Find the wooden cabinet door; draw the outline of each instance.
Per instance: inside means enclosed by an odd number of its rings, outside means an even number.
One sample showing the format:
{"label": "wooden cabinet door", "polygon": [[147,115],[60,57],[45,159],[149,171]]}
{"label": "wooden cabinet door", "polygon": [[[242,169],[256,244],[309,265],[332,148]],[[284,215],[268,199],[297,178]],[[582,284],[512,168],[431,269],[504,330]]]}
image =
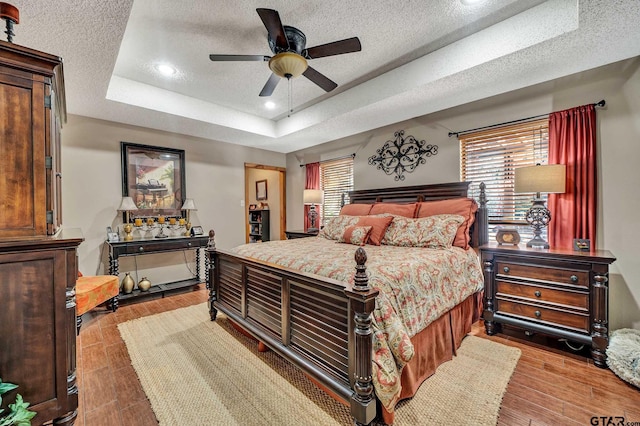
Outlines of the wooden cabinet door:
{"label": "wooden cabinet door", "polygon": [[45,130],[45,107],[44,102],[45,78],[31,73],[12,69],[0,66],[0,150],[1,154],[0,159],[0,200],[0,237],[13,237],[43,235],[47,235],[46,212],[45,141],[47,137]]}
{"label": "wooden cabinet door", "polygon": [[3,381],[19,384],[19,388],[13,393],[20,393],[38,414],[32,424],[38,424],[46,420],[59,417],[61,412],[65,412],[70,409],[67,385],[68,360],[67,353],[69,327],[65,305],[68,262],[70,258],[65,250],[42,250],[30,252],[0,254],[0,298],[2,305],[0,312],[0,368]]}

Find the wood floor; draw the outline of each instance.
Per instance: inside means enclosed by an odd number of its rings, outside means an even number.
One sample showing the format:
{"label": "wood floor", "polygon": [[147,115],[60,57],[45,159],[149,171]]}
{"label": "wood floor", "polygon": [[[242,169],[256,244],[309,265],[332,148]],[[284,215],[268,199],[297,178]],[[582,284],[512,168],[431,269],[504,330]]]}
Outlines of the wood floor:
{"label": "wood floor", "polygon": [[[541,345],[539,336],[527,342],[522,334],[505,330],[505,334],[487,337],[481,324],[474,325],[473,334],[501,343],[521,348],[522,354],[503,401],[499,419],[499,425],[590,425],[619,424],[619,420],[592,422],[592,416],[625,417],[625,422],[640,422],[640,391],[617,378],[611,371],[598,368],[585,356],[563,351],[561,347],[551,348]],[[99,308],[85,315],[78,343],[78,379],[80,398],[77,425],[82,426],[136,426],[157,425],[156,420],[131,364],[126,348],[116,327],[119,322],[204,302],[207,298],[207,291],[201,286],[194,291],[122,306],[114,314]]]}

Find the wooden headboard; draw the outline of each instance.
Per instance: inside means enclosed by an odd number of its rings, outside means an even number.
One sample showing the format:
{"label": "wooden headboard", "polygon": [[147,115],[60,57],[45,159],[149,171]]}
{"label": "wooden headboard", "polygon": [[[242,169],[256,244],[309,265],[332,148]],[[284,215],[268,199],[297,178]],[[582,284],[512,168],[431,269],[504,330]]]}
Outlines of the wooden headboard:
{"label": "wooden headboard", "polygon": [[[367,204],[379,202],[409,203],[413,202],[432,201],[455,198],[468,197],[468,189],[471,182],[454,182],[447,183],[375,189],[358,190],[349,192],[349,199],[351,204],[360,203]],[[471,231],[471,243],[472,247],[476,248],[488,242],[488,217],[486,207],[485,185],[481,182],[480,187],[480,193],[477,202],[479,207]]]}

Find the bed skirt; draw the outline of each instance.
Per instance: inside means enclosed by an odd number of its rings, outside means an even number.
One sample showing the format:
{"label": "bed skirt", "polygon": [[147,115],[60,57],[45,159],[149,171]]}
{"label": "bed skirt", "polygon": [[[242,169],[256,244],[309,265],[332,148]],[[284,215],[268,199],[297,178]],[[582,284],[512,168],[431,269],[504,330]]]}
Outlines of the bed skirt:
{"label": "bed skirt", "polygon": [[[414,396],[421,384],[430,376],[434,374],[438,366],[447,361],[451,360],[460,346],[464,337],[471,331],[472,324],[479,320],[482,312],[483,300],[483,292],[479,292],[470,296],[438,319],[433,322],[426,328],[411,338],[415,350],[414,355],[410,362],[406,364],[402,371],[401,380],[402,388],[400,400]],[[387,424],[393,424],[394,414],[382,407],[382,420]]]}

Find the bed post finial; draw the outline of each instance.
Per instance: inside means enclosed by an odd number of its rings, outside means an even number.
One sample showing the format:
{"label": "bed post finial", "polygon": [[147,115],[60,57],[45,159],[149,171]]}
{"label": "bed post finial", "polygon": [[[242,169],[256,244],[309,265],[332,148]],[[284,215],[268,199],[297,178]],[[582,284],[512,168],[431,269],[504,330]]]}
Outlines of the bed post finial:
{"label": "bed post finial", "polygon": [[361,291],[365,292],[370,290],[368,280],[368,276],[366,273],[366,268],[365,264],[367,257],[365,250],[361,246],[355,251],[356,271],[354,281],[354,285],[353,289],[356,291]]}
{"label": "bed post finial", "polygon": [[486,207],[487,200],[486,195],[486,186],[484,182],[480,182],[479,187],[480,189],[479,200],[480,207]]}
{"label": "bed post finial", "polygon": [[375,299],[379,292],[370,288],[365,264],[367,257],[365,250],[361,246],[355,251],[356,270],[352,291],[344,290],[350,301],[351,308],[354,314],[350,339],[354,348],[349,354],[350,360],[350,374],[352,378],[351,384],[354,391],[350,400],[351,413],[356,425],[369,425],[376,415],[376,401],[373,395],[372,370],[372,341],[373,331],[371,326],[372,320],[372,313],[375,306]]}

